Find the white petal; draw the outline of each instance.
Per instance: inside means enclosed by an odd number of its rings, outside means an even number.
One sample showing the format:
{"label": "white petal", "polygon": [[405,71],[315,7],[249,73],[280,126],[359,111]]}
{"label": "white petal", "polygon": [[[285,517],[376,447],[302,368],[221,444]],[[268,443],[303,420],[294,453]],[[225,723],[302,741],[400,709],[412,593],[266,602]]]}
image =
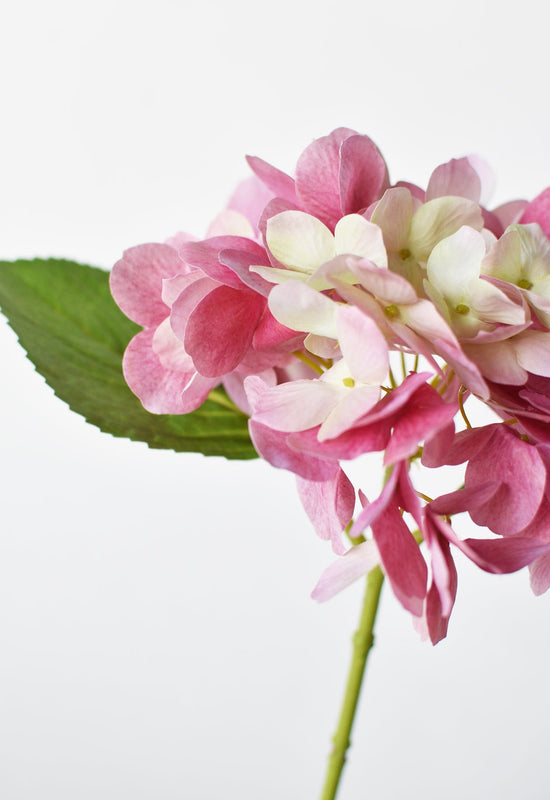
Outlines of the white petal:
{"label": "white petal", "polygon": [[468,284],[474,279],[479,278],[481,262],[485,254],[485,242],[483,236],[472,228],[463,226],[452,235],[445,238],[434,246],[427,263],[427,274],[429,282],[452,304],[464,302],[463,298],[467,292]]}
{"label": "white petal", "polygon": [[387,255],[381,229],[358,214],[350,214],[340,219],[335,228],[335,244],[336,254],[349,254],[363,257],[370,260],[380,267],[387,267]]}
{"label": "white petal", "polygon": [[268,304],[272,314],[279,322],[296,331],[302,331],[332,338],[337,338],[337,330],[334,316],[337,306],[334,302],[324,295],[299,281],[290,281],[274,287],[269,294]]}
{"label": "white petal", "polygon": [[298,211],[285,211],[270,218],[267,223],[266,242],[272,254],[284,265],[305,273],[311,273],[323,263],[333,258],[335,254],[334,237],[328,228],[318,219],[304,212]]}
{"label": "white petal", "polygon": [[418,260],[425,261],[437,243],[456,232],[462,226],[468,226],[479,231],[483,229],[483,218],[479,206],[471,200],[452,196],[447,196],[434,199],[422,205],[412,218],[409,239],[409,248]]}

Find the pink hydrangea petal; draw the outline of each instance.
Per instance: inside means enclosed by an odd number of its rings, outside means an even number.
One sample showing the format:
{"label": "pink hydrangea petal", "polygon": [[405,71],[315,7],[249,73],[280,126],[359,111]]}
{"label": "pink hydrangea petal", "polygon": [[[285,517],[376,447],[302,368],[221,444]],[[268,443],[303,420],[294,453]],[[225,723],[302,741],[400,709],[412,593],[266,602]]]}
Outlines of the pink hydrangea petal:
{"label": "pink hydrangea petal", "polygon": [[386,482],[379,496],[372,502],[367,501],[362,492],[360,492],[360,496],[363,503],[363,508],[356,518],[350,530],[350,537],[354,538],[362,535],[367,528],[369,528],[391,501],[395,492],[399,476],[399,472],[397,468],[392,471],[389,478]]}
{"label": "pink hydrangea petal", "polygon": [[173,302],[171,312],[170,318],[172,329],[177,337],[183,342],[185,338],[185,333],[190,315],[201,301],[219,284],[208,277],[204,277],[190,283],[186,288],[182,290]]}
{"label": "pink hydrangea petal", "polygon": [[194,269],[192,272],[163,279],[162,286],[162,300],[170,309],[180,293],[197,281],[205,277],[201,270]]}
{"label": "pink hydrangea petal", "polygon": [[254,419],[277,430],[289,432],[295,432],[309,429],[321,424],[330,413],[339,400],[340,394],[339,389],[331,384],[317,380],[295,380],[270,388],[266,388],[263,393],[255,402]]}
{"label": "pink hydrangea petal", "polygon": [[550,237],[550,186],[544,190],[532,201],[526,206],[520,219],[520,224],[525,224],[535,222],[539,224],[547,237]]}
{"label": "pink hydrangea petal", "polygon": [[293,204],[297,204],[297,200],[294,180],[285,173],[269,164],[260,158],[253,156],[247,156],[246,159],[248,164],[255,174],[266,187],[276,196]]}
{"label": "pink hydrangea petal", "polygon": [[219,255],[222,250],[235,250],[251,256],[250,263],[268,263],[264,249],[254,241],[240,236],[217,236],[203,241],[186,243],[181,246],[180,253],[181,257],[191,266],[200,269],[211,278],[225,285],[235,288],[242,288],[243,283],[238,275],[226,265],[220,262]]}
{"label": "pink hydrangea petal", "polygon": [[376,297],[390,304],[400,305],[414,304],[418,299],[416,293],[410,283],[403,277],[387,269],[379,268],[364,260],[355,262],[349,261],[350,271],[358,278],[362,286]]}
{"label": "pink hydrangea petal", "polygon": [[[190,314],[185,331],[184,343],[186,351],[192,356],[196,369],[203,375],[209,377],[221,376],[235,369],[242,360],[251,345],[253,334],[265,308],[265,298],[250,291],[240,291],[228,286],[219,286],[204,297]],[[173,326],[177,336],[179,331]]]}
{"label": "pink hydrangea petal", "polygon": [[152,349],[153,329],[147,329],[132,339],[125,352],[123,362],[124,377],[130,388],[139,398],[148,412],[159,414],[183,414],[191,412],[201,405],[217,382],[197,376],[195,370],[187,372],[174,371],[165,369]]}
{"label": "pink hydrangea petal", "polygon": [[396,506],[390,504],[383,509],[371,526],[380,555],[382,565],[397,598],[406,609],[416,616],[422,616],[427,588],[427,567],[419,548]]}
{"label": "pink hydrangea petal", "polygon": [[540,595],[547,591],[550,586],[550,551],[540,556],[529,565],[531,587],[535,595]]}
{"label": "pink hydrangea petal", "polygon": [[259,455],[273,466],[290,471],[308,480],[326,481],[332,479],[339,468],[338,461],[316,457],[312,454],[298,451],[290,445],[290,436],[284,432],[276,431],[251,419],[249,423],[249,430],[252,442]]}
{"label": "pink hydrangea petal", "polygon": [[389,187],[389,181],[387,167],[383,157],[376,145],[369,137],[362,135],[351,135],[343,140],[340,149],[340,169],[339,173],[340,193],[340,206],[343,214],[350,214],[366,208]]}
{"label": "pink hydrangea petal", "polygon": [[[252,409],[249,403],[244,386],[244,381],[250,374],[249,370],[242,365],[234,371],[223,377],[223,385],[229,397],[243,412],[249,416],[252,414]],[[277,375],[274,369],[270,367],[261,371],[255,371],[259,379],[269,386],[273,386],[277,384]]]}
{"label": "pink hydrangea petal", "polygon": [[359,385],[351,389],[344,390],[336,405],[325,418],[318,432],[318,438],[320,442],[337,437],[353,426],[357,420],[362,418],[379,401],[380,391],[377,386],[363,386]]}
{"label": "pink hydrangea petal", "polygon": [[259,227],[259,221],[265,207],[272,198],[274,193],[255,175],[239,183],[228,203],[228,209],[237,211],[243,215],[250,223],[254,230],[258,233]]}
{"label": "pink hydrangea petal", "polygon": [[389,356],[387,342],[375,322],[358,309],[351,306],[337,306],[335,310],[338,339],[343,356],[353,378],[356,382],[380,385],[387,377],[389,365]]}
{"label": "pink hydrangea petal", "polygon": [[329,135],[316,140],[304,150],[297,163],[296,170],[296,192],[301,206],[309,213],[317,217],[332,230],[339,218],[343,215],[340,197],[340,154],[342,143],[351,136],[357,135],[356,131],[345,128],[338,128]]}
{"label": "pink hydrangea petal", "polygon": [[510,225],[518,222],[528,204],[526,200],[514,200],[493,209],[493,213],[499,220],[504,230]]}
{"label": "pink hydrangea petal", "polygon": [[447,195],[453,195],[468,198],[477,203],[480,201],[481,189],[481,181],[480,176],[467,157],[452,159],[448,162],[437,167],[431,175],[426,192],[426,200]]}
{"label": "pink hydrangea petal", "polygon": [[330,599],[357,580],[367,574],[380,563],[380,557],[375,541],[369,540],[353,547],[323,572],[310,597],[319,602],[324,602]]}
{"label": "pink hydrangea petal", "polygon": [[296,333],[296,331],[283,325],[277,321],[268,308],[266,307],[253,335],[252,345],[255,350],[259,350],[277,348],[282,348],[287,351],[295,350],[301,348],[304,338],[303,333]]}
{"label": "pink hydrangea petal", "polygon": [[432,572],[432,581],[426,599],[426,620],[429,636],[433,646],[446,637],[450,615],[455,601],[458,581],[456,567],[453,560],[447,540],[436,530],[430,542],[430,549]]}
{"label": "pink hydrangea petal", "polygon": [[415,209],[415,201],[410,191],[403,187],[394,187],[387,190],[377,204],[372,214],[371,221],[380,226],[383,231],[385,245],[388,251],[396,252],[407,247],[411,222]]}
{"label": "pink hydrangea petal", "polygon": [[456,404],[444,402],[438,393],[430,386],[426,384],[420,387],[405,410],[396,421],[393,432],[384,457],[384,464],[391,464],[413,455],[421,442],[436,434],[438,430],[448,424],[453,418],[457,410]]}
{"label": "pink hydrangea petal", "polygon": [[153,334],[152,345],[153,350],[159,359],[163,367],[168,370],[174,370],[180,372],[194,373],[195,369],[191,358],[186,352],[182,342],[174,333],[171,327],[169,318],[166,318],[156,329]]}
{"label": "pink hydrangea petal", "polygon": [[114,265],[109,278],[111,292],[115,300],[124,313],[135,322],[144,327],[156,326],[170,313],[162,298],[163,279],[188,271],[186,266],[173,248],[165,244],[144,244],[126,250],[122,258]]}
{"label": "pink hydrangea petal", "polygon": [[331,541],[335,553],[341,555],[346,551],[342,539],[342,531],[352,518],[355,504],[355,491],[344,471],[340,469],[329,481],[310,481],[297,476],[297,483],[298,493],[304,509],[313,525],[318,536],[322,539]]}
{"label": "pink hydrangea petal", "polygon": [[469,511],[472,518],[478,525],[485,525],[496,533],[503,535],[511,535],[523,529],[534,517],[541,503],[546,483],[546,467],[536,447],[521,440],[505,426],[498,424],[493,426],[492,434],[486,445],[475,457],[470,459],[465,474],[465,489],[477,487],[486,482],[488,475],[495,476],[500,484],[498,490],[488,502]]}

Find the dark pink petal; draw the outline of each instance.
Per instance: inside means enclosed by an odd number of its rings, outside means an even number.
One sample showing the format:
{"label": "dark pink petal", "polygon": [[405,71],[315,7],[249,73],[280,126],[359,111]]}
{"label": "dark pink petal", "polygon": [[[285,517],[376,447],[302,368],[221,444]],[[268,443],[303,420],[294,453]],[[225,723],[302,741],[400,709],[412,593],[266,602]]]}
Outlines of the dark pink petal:
{"label": "dark pink petal", "polygon": [[489,480],[477,486],[457,490],[453,492],[441,495],[430,503],[430,509],[435,513],[439,515],[452,515],[477,509],[492,501],[499,487],[498,479]]}
{"label": "dark pink petal", "polygon": [[229,249],[221,250],[219,254],[219,260],[222,265],[226,266],[238,276],[242,284],[267,297],[273,285],[267,281],[258,274],[249,270],[250,266],[270,266],[270,262],[265,253],[263,253],[262,248],[258,248],[263,254],[252,253],[241,250]]}
{"label": "dark pink petal", "polygon": [[531,587],[535,595],[540,595],[547,591],[550,586],[550,551],[536,558],[529,566]]}
{"label": "dark pink petal", "polygon": [[342,540],[342,531],[352,518],[355,505],[355,492],[353,486],[343,471],[340,468],[333,478],[327,481],[310,481],[297,476],[297,487],[301,502],[318,536],[322,539],[331,541],[335,553],[342,555],[346,549]]}
{"label": "dark pink petal", "polygon": [[149,412],[159,414],[184,414],[190,412],[201,406],[208,394],[218,381],[197,376],[196,371],[182,372],[165,369],[152,348],[153,328],[139,334],[132,339],[125,352],[123,362],[124,377],[130,388],[139,398],[144,406]]}
{"label": "dark pink petal", "polygon": [[433,436],[443,427],[450,423],[458,409],[456,403],[445,403],[435,389],[424,383],[411,398],[410,403],[396,421],[391,439],[386,451],[384,462],[387,465],[411,456],[416,452],[421,441],[428,440]]}
{"label": "dark pink petal", "polygon": [[184,345],[186,350],[193,359],[196,368],[200,374],[209,377],[221,376],[235,369],[242,360],[250,347],[255,329],[263,313],[266,301],[262,296],[247,290],[240,291],[228,286],[219,286],[209,293],[195,308],[190,315],[185,331]]}
{"label": "dark pink petal", "polygon": [[319,458],[303,452],[299,452],[289,445],[289,435],[285,433],[276,431],[251,419],[249,423],[249,430],[252,442],[259,455],[273,466],[290,471],[299,476],[308,480],[321,481],[331,480],[340,468],[337,461]]}
{"label": "dark pink petal", "polygon": [[425,443],[422,454],[422,464],[430,468],[441,466],[447,463],[446,458],[455,436],[455,429],[454,422],[450,422],[440,428],[438,432]]}
{"label": "dark pink petal", "polygon": [[357,135],[355,131],[345,128],[338,128],[327,136],[317,139],[303,151],[297,163],[296,172],[296,191],[300,205],[307,212],[317,217],[332,230],[339,219],[343,216],[340,197],[340,152],[342,143],[352,135]]}
{"label": "dark pink petal", "polygon": [[450,616],[456,596],[457,586],[457,571],[450,550],[450,546],[448,541],[431,521],[430,516],[426,515],[425,524],[423,528],[427,545],[430,551],[431,559],[432,582],[427,595],[425,612],[428,631],[431,640],[434,645],[446,636]]}
{"label": "dark pink petal", "polygon": [[374,522],[393,499],[399,475],[398,469],[394,469],[377,499],[371,503],[367,501],[362,492],[360,492],[361,501],[363,502],[363,508],[357,517],[350,531],[350,535],[352,538],[360,536]]}
{"label": "dark pink petal", "polygon": [[164,244],[143,244],[125,251],[123,258],[114,265],[109,278],[111,292],[115,300],[124,313],[135,322],[144,327],[156,326],[169,315],[169,309],[162,300],[163,280],[188,271],[186,266],[173,248]]}
{"label": "dark pink petal", "polygon": [[500,487],[490,500],[470,511],[470,515],[476,524],[485,525],[496,533],[506,536],[514,534],[528,525],[535,515],[541,503],[545,488],[546,478],[546,468],[537,448],[521,440],[503,424],[492,425],[492,434],[483,449],[470,459],[465,473],[465,488],[469,489],[477,487],[486,482],[488,476],[498,481]]}
{"label": "dark pink petal", "polygon": [[340,207],[343,215],[358,212],[366,208],[381,195],[390,186],[386,164],[382,155],[377,147],[369,137],[361,135],[351,135],[342,142],[340,152],[341,159],[339,176],[340,192]]}
{"label": "dark pink petal", "polygon": [[286,342],[284,349],[291,350],[300,349],[304,339],[305,334],[294,331],[278,322],[273,316],[267,306],[266,307],[254,334],[253,341],[253,349],[260,350],[282,346]]}
{"label": "dark pink petal", "polygon": [[538,223],[547,237],[550,237],[550,186],[542,192],[532,201],[527,205],[519,221],[521,225],[533,222]]}
{"label": "dark pink petal", "polygon": [[375,541],[379,551],[383,568],[392,586],[394,593],[403,606],[415,616],[422,616],[427,587],[427,568],[419,547],[404,521],[397,507],[390,504],[379,514],[372,526]]}
{"label": "dark pink petal", "polygon": [[[436,462],[426,463],[426,466],[458,465],[474,457],[487,443],[492,436],[495,424],[485,426],[467,429],[456,434],[453,438],[448,440],[448,448],[444,459]],[[497,426],[501,423],[495,423]]]}
{"label": "dark pink petal", "polygon": [[518,536],[514,537],[487,539],[479,539],[469,538],[465,540],[460,540],[450,525],[438,516],[432,516],[433,522],[440,532],[448,541],[459,549],[478,566],[485,571],[495,574],[506,574],[519,570],[548,550],[548,543],[540,543],[535,540]]}
{"label": "dark pink petal", "polygon": [[221,283],[234,288],[243,288],[243,282],[233,269],[220,262],[219,253],[224,250],[237,251],[251,256],[250,263],[254,263],[267,264],[265,250],[253,240],[238,236],[217,236],[197,242],[184,243],[180,250],[181,257],[192,267],[199,268],[208,276]]}
{"label": "dark pink petal", "polygon": [[247,156],[246,159],[250,167],[255,174],[270,191],[276,196],[293,204],[297,203],[295,187],[295,183],[293,179],[285,173],[279,170],[258,157],[251,156]]}

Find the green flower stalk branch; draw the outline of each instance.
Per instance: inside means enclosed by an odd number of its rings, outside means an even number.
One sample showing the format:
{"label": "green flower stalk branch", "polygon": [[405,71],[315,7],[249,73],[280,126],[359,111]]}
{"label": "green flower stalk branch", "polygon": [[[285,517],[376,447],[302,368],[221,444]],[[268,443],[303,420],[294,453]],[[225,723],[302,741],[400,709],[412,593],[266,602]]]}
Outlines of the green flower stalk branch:
{"label": "green flower stalk branch", "polygon": [[384,575],[380,567],[375,567],[368,575],[366,588],[359,625],[353,637],[353,652],[344,697],[336,731],[333,738],[333,748],[329,757],[325,781],[320,800],[332,800],[336,798],[341,777],[346,760],[346,755],[351,743],[351,733],[360,695],[368,655],[374,643],[374,626],[384,579]]}

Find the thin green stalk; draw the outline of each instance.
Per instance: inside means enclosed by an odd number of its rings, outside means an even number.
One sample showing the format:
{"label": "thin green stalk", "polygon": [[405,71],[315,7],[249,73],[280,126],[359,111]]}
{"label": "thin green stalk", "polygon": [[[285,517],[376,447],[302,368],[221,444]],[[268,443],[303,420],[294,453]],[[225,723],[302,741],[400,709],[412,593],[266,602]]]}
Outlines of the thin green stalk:
{"label": "thin green stalk", "polygon": [[321,800],[335,800],[348,749],[350,745],[350,737],[360,692],[368,654],[374,642],[373,630],[384,578],[381,568],[376,566],[368,575],[365,595],[359,625],[353,637],[353,651],[344,698],[336,731],[333,740],[333,748],[329,758],[325,782],[321,796]]}

